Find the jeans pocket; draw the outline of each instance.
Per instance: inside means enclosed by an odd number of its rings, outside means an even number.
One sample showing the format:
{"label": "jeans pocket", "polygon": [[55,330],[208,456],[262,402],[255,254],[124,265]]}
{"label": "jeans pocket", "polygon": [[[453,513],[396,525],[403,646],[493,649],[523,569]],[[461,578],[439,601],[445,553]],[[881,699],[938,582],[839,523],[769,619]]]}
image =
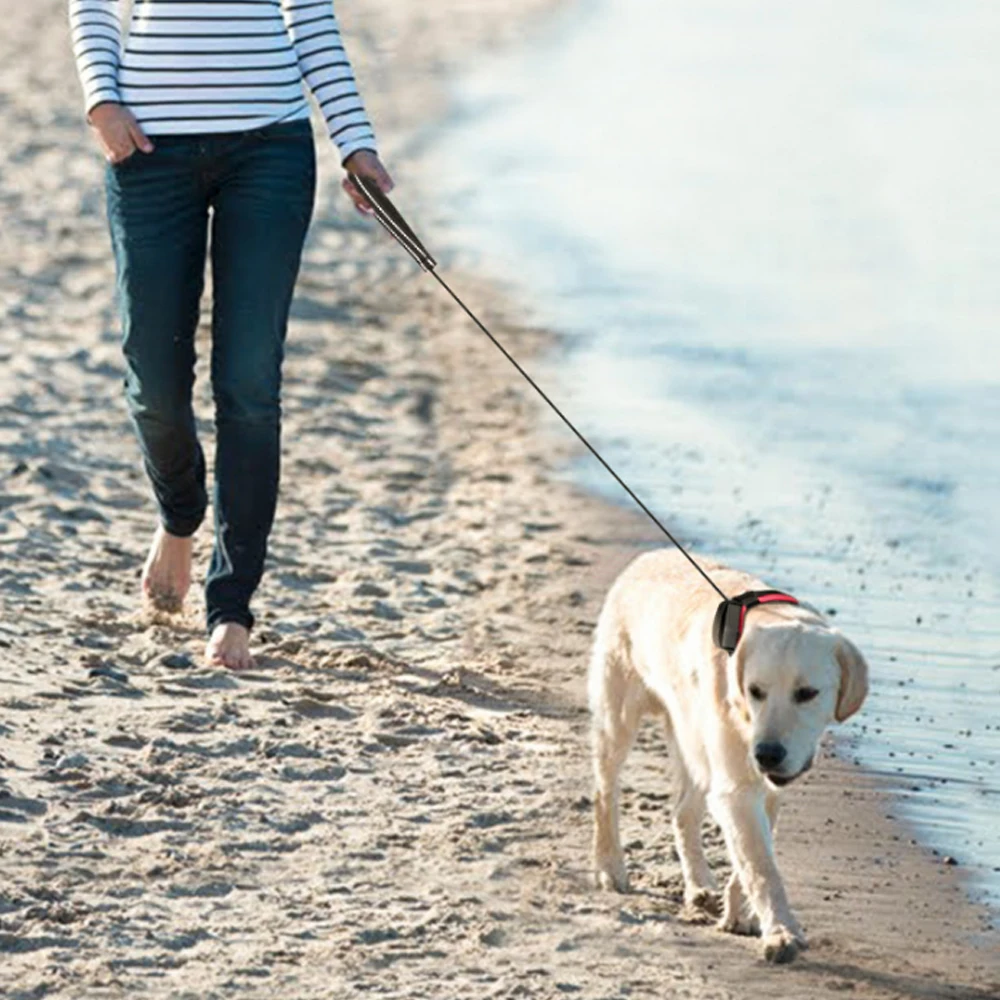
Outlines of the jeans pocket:
{"label": "jeans pocket", "polygon": [[108,161],[111,169],[117,172],[132,168],[138,163],[152,155],[142,152],[137,146],[129,155],[122,160],[115,162]]}
{"label": "jeans pocket", "polygon": [[134,149],[132,153],[131,153],[122,160],[114,161],[109,160],[109,163],[112,168],[116,170],[122,169],[134,161],[138,154],[138,150]]}

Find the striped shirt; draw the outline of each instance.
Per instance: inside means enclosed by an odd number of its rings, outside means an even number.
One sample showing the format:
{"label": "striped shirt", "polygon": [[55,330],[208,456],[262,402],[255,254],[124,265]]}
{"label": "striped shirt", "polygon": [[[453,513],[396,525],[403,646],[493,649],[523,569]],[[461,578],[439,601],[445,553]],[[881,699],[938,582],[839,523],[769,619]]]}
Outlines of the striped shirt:
{"label": "striped shirt", "polygon": [[375,150],[375,137],[361,100],[330,0],[134,0],[124,49],[122,45],[120,0],[68,0],[74,53],[88,112],[99,103],[111,101],[127,105],[148,135],[251,130],[275,122],[309,118],[309,105],[303,81],[316,98],[342,161],[359,149]]}

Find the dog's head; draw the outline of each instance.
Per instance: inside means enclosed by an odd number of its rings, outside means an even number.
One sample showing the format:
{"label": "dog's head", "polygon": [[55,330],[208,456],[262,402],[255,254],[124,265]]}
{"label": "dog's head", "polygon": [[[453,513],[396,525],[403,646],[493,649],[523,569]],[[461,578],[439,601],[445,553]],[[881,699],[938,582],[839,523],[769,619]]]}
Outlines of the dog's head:
{"label": "dog's head", "polygon": [[758,769],[774,786],[784,786],[810,769],[823,730],[833,721],[844,721],[859,710],[868,692],[868,666],[858,649],[838,631],[823,624],[786,619],[763,621],[759,619],[748,627],[729,663],[729,688],[749,725],[751,754]]}

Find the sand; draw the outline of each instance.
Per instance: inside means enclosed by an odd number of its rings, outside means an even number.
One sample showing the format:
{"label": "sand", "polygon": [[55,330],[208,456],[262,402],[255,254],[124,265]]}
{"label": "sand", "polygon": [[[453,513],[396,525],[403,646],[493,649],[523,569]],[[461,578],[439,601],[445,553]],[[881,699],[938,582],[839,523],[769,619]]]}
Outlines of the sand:
{"label": "sand", "polygon": [[[266,578],[256,601],[258,669],[238,675],[202,667],[203,609],[196,587],[185,618],[152,620],[139,603],[139,575],[156,519],[125,413],[99,162],[81,118],[61,1],[7,2],[0,44],[1,205],[0,260],[0,995],[7,997],[539,997],[731,997],[994,998],[1000,995],[1000,948],[983,912],[966,902],[959,871],[924,851],[892,816],[891,789],[851,763],[851,747],[829,741],[821,766],[790,793],[777,844],[792,898],[812,939],[812,950],[788,969],[764,966],[753,943],[681,921],[679,869],[668,837],[669,790],[662,743],[654,726],[645,731],[625,773],[624,834],[636,889],[626,897],[596,892],[589,882],[590,784],[583,682],[589,637],[604,588],[637,548],[654,542],[644,523],[565,484],[572,444],[443,295],[398,250],[351,213],[339,190],[334,151],[323,145],[323,186],[295,306],[286,362],[283,485]],[[402,203],[418,218],[432,216],[431,179],[421,173],[421,154],[446,108],[445,75],[485,46],[512,42],[552,5],[541,0],[424,6],[381,0],[342,13]],[[559,345],[481,279],[455,274],[458,285],[521,356],[538,362]],[[197,405],[209,462],[212,456],[206,329],[201,330]],[[211,542],[207,523],[196,540],[197,572],[203,573]],[[709,828],[713,865],[726,870],[718,836]]]}

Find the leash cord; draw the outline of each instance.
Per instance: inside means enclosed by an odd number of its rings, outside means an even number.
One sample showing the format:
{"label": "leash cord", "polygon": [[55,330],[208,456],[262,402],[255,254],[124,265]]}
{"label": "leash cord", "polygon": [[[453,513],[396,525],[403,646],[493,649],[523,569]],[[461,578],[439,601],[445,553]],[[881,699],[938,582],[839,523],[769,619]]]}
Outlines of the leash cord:
{"label": "leash cord", "polygon": [[380,224],[400,244],[422,269],[432,275],[473,322],[490,340],[564,423],[652,522],[674,545],[694,568],[725,602],[727,596],[680,542],[664,525],[556,404],[436,271],[436,262],[386,196],[374,183],[351,173],[350,179],[365,198]]}

